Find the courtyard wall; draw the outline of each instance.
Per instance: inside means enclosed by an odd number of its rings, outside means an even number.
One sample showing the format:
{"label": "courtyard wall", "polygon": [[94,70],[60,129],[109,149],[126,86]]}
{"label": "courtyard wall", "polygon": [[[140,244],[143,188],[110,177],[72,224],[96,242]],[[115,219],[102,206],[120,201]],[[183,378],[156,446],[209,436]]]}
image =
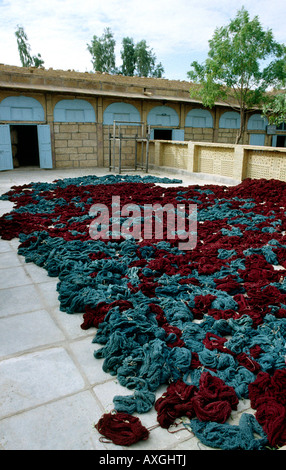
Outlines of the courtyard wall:
{"label": "courtyard wall", "polygon": [[220,176],[231,179],[237,182],[241,181],[247,178],[254,178],[277,179],[282,181],[286,181],[286,148],[261,147],[245,145],[222,144],[218,143],[190,142],[173,142],[157,141],[150,143],[149,164],[150,168],[157,170],[163,169],[170,172],[180,174],[197,174],[199,178],[201,175]]}

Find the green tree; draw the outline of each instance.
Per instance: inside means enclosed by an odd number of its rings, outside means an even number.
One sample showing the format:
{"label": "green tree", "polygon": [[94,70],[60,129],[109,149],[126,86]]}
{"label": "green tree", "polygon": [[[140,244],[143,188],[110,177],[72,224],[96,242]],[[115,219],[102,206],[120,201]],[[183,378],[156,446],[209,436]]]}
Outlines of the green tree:
{"label": "green tree", "polygon": [[101,38],[94,36],[90,45],[87,45],[87,49],[91,53],[94,71],[105,72],[112,74],[122,74],[128,76],[133,76],[154,77],[161,78],[164,72],[164,69],[161,63],[156,64],[156,57],[152,49],[151,50],[144,39],[135,44],[133,38],[127,37],[123,38],[122,43],[121,54],[122,64],[120,68],[116,68],[115,47],[116,43],[114,39],[113,34],[110,28],[106,28]]}
{"label": "green tree", "polygon": [[274,84],[274,90],[270,93],[268,93],[263,108],[263,112],[264,116],[268,119],[271,124],[279,125],[284,122],[286,122],[286,48],[285,46],[283,58],[271,63],[265,70],[265,74],[270,74],[273,80]]}
{"label": "green tree", "polygon": [[31,56],[31,48],[28,42],[28,38],[22,26],[17,25],[17,29],[15,33],[17,40],[18,49],[20,57],[20,60],[23,67],[28,67],[32,66],[38,68],[43,66],[44,62],[42,59],[40,54],[37,54],[37,56]]}
{"label": "green tree", "polygon": [[152,77],[161,78],[164,72],[164,69],[161,63],[156,65],[156,56],[153,52],[153,49],[150,49],[145,40],[141,40],[141,41],[137,43],[135,47],[136,69],[136,75],[146,77]]}
{"label": "green tree", "polygon": [[128,76],[134,76],[136,65],[135,45],[133,39],[128,37],[124,37],[122,41],[122,45],[121,54],[122,64],[121,71],[123,75]]}
{"label": "green tree", "polygon": [[274,78],[270,73],[265,73],[266,69],[261,69],[262,62],[272,57],[276,59],[282,55],[283,46],[274,41],[272,30],[264,31],[257,16],[250,20],[249,13],[243,8],[238,11],[236,16],[228,26],[216,28],[213,37],[209,42],[209,52],[205,63],[201,64],[195,61],[191,65],[193,69],[188,74],[189,78],[198,85],[191,88],[190,93],[192,97],[200,98],[205,107],[213,107],[214,103],[219,99],[229,104],[234,109],[240,112],[241,123],[235,143],[240,143],[245,127],[246,119],[246,113],[255,107],[261,106],[266,95],[267,87],[273,82]]}
{"label": "green tree", "polygon": [[265,117],[269,120],[270,124],[273,124],[278,126],[284,122],[286,122],[286,94],[285,89],[279,93],[274,97],[270,98],[267,103],[263,108],[263,113]]}
{"label": "green tree", "polygon": [[102,73],[104,72],[112,74],[116,72],[115,61],[115,45],[116,43],[114,39],[113,34],[110,28],[105,28],[103,35],[100,37],[94,35],[90,45],[86,45],[88,50],[92,56],[92,62],[94,70]]}
{"label": "green tree", "polygon": [[156,78],[161,78],[163,77],[164,69],[164,68],[161,62],[159,62],[155,67],[153,71],[152,72],[152,76]]}

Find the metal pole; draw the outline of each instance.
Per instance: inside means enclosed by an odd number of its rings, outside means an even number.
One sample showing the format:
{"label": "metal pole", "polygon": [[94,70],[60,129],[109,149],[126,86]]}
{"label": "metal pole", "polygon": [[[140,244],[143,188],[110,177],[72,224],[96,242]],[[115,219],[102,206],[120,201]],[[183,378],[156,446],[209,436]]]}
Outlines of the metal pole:
{"label": "metal pole", "polygon": [[119,174],[121,174],[121,133],[119,133]]}
{"label": "metal pole", "polygon": [[135,170],[137,170],[137,139],[138,135],[136,133],[135,140]]}
{"label": "metal pole", "polygon": [[115,137],[116,139],[115,134],[116,130],[115,121],[113,123],[113,171],[115,168]]}

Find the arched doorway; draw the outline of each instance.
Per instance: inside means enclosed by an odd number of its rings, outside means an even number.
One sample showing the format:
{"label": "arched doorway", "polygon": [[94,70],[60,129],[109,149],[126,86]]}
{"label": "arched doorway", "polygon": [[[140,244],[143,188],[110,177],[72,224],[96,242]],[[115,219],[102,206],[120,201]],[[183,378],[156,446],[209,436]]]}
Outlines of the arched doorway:
{"label": "arched doorway", "polygon": [[0,170],[14,169],[20,166],[37,166],[41,168],[53,168],[51,145],[51,141],[50,126],[45,124],[45,115],[43,107],[35,98],[20,95],[18,96],[11,96],[2,100],[0,104]]}

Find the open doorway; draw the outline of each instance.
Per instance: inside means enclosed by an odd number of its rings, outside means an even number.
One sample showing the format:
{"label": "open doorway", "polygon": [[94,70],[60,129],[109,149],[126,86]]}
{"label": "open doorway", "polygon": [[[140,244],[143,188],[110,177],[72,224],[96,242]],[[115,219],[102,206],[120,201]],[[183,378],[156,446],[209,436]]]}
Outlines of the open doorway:
{"label": "open doorway", "polygon": [[286,147],[286,136],[284,135],[277,135],[277,138],[276,147]]}
{"label": "open doorway", "polygon": [[25,166],[40,166],[38,138],[37,125],[11,125],[11,142],[12,146],[13,166],[15,168]]}
{"label": "open doorway", "polygon": [[172,140],[172,129],[154,129],[154,139],[157,140]]}

